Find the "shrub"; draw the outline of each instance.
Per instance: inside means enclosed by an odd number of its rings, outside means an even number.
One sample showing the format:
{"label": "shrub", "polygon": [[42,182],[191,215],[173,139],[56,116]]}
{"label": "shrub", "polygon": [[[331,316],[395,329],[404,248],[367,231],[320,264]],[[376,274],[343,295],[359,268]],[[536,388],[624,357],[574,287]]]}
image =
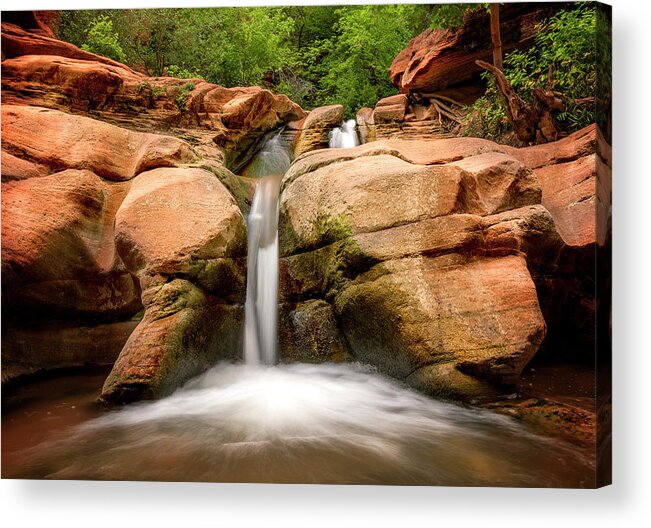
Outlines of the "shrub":
{"label": "shrub", "polygon": [[177,65],[171,65],[166,68],[168,76],[177,78],[186,79],[199,78],[200,76],[196,73],[185,68],[181,67]]}
{"label": "shrub", "polygon": [[113,29],[113,22],[108,16],[100,15],[93,20],[85,31],[86,37],[86,41],[81,47],[85,50],[121,62],[125,62],[126,58],[125,54],[120,45],[118,35]]}
{"label": "shrub", "polygon": [[181,87],[176,89],[175,98],[175,102],[178,108],[181,112],[185,111],[190,92],[196,88],[195,84],[191,82],[187,82]]}

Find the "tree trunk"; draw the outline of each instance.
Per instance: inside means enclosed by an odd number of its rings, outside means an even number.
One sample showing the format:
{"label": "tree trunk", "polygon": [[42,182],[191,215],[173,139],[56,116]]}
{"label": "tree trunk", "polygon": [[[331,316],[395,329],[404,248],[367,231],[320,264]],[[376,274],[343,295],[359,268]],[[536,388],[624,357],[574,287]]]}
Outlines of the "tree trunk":
{"label": "tree trunk", "polygon": [[503,68],[503,62],[502,45],[500,29],[500,3],[490,3],[490,23],[493,58],[493,65],[501,71]]}
{"label": "tree trunk", "polygon": [[501,70],[484,61],[477,60],[476,64],[494,75],[500,95],[506,100],[505,109],[509,120],[518,139],[528,143],[543,143],[557,140],[559,136],[559,131],[552,118],[552,112],[561,112],[565,110],[565,102],[561,93],[546,89],[534,88],[533,94],[536,105],[529,104],[519,96]]}

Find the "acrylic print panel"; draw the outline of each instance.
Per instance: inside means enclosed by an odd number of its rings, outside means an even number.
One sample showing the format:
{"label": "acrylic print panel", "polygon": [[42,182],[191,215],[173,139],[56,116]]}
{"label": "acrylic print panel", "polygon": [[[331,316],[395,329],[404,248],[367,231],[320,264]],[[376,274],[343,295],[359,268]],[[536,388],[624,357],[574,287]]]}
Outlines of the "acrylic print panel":
{"label": "acrylic print panel", "polygon": [[327,6],[2,12],[2,384],[2,477],[10,478],[548,487],[596,487],[610,483],[610,176],[611,172],[610,7],[595,3],[547,3]]}

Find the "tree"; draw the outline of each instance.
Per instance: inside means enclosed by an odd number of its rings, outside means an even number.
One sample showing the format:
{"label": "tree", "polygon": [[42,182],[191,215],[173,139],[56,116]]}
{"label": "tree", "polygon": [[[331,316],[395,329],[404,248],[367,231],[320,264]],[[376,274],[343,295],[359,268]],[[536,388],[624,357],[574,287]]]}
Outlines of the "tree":
{"label": "tree", "polygon": [[321,74],[321,88],[319,93],[323,102],[327,104],[340,103],[344,105],[348,116],[352,116],[361,106],[374,106],[379,99],[397,93],[389,78],[387,71],[396,55],[403,49],[415,32],[410,22],[415,5],[363,5],[361,6],[349,6],[338,9],[339,19],[335,28],[335,36],[323,42],[319,48],[315,49],[312,60],[313,68]]}
{"label": "tree", "polygon": [[81,46],[84,50],[113,59],[120,62],[125,62],[126,58],[124,51],[120,45],[118,35],[113,29],[112,19],[105,15],[99,15],[91,22],[85,31],[86,39],[83,45]]}
{"label": "tree", "polygon": [[503,68],[502,46],[500,28],[500,3],[491,3],[489,8],[490,14],[490,21],[491,35],[493,59],[493,65],[501,71]]}
{"label": "tree", "polygon": [[[495,139],[501,134],[500,127],[499,97],[506,99],[505,111],[502,116],[508,118],[519,139],[525,142],[542,142],[557,139],[561,133],[576,131],[594,121],[594,96],[597,77],[596,72],[597,25],[596,8],[588,3],[569,9],[560,11],[544,23],[539,24],[534,45],[525,51],[515,50],[506,55],[502,71],[487,63],[477,63],[494,76],[489,81],[486,94],[473,105],[478,120],[489,127],[485,136]],[[473,133],[481,133],[473,126]]]}

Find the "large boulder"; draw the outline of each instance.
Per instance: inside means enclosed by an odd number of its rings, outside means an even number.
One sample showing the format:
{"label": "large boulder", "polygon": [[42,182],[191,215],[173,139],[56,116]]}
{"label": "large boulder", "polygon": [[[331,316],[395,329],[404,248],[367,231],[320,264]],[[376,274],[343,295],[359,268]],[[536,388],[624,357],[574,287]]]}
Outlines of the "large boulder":
{"label": "large boulder", "polygon": [[460,139],[423,141],[381,140],[342,152],[314,151],[298,159],[284,178],[280,207],[281,274],[281,300],[299,306],[314,299],[330,303],[353,356],[429,393],[472,399],[494,395],[501,385],[512,385],[542,343],[546,328],[529,268],[541,264],[541,249],[557,249],[562,243],[548,211],[541,204],[541,188],[530,170],[499,146],[483,140]]}
{"label": "large boulder", "polygon": [[297,157],[302,154],[311,151],[328,147],[329,141],[329,135],[333,128],[337,127],[343,122],[344,114],[344,109],[342,105],[331,105],[316,108],[309,113],[305,119],[294,125],[299,131],[294,151]]}
{"label": "large boulder", "polygon": [[241,346],[240,339],[243,326],[243,314],[240,307],[226,304],[184,279],[174,278],[168,281],[153,285],[143,293],[146,309],[142,320],[133,332],[123,348],[102,388],[101,399],[108,404],[121,404],[139,400],[159,398],[168,394],[192,377],[208,369],[220,359],[239,358]]}
{"label": "large boulder", "polygon": [[101,398],[110,404],[164,396],[189,378],[203,371],[220,359],[236,357],[240,354],[239,339],[241,334],[245,285],[246,230],[243,217],[234,199],[212,172],[194,168],[164,168],[145,172],[135,178],[129,193],[115,215],[116,247],[128,270],[140,280],[145,316],[126,344],[104,385]]}
{"label": "large boulder", "polygon": [[500,384],[514,384],[526,364],[536,352],[544,336],[545,324],[539,309],[535,288],[523,257],[518,255],[492,258],[469,258],[456,253],[431,258],[421,256],[388,261],[359,276],[335,298],[335,307],[345,334],[357,358],[361,361],[379,366],[384,371],[408,382],[427,392],[476,397],[491,390],[486,381]]}

